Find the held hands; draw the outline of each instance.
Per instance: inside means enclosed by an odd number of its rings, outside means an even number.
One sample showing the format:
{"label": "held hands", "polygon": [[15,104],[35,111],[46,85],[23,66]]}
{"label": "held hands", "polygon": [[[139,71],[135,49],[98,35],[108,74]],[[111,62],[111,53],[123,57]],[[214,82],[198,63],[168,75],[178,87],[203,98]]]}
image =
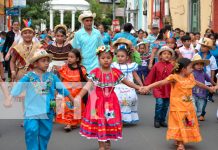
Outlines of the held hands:
{"label": "held hands", "polygon": [[149,93],[150,89],[149,90],[148,86],[141,86],[138,91],[142,94],[146,94]]}

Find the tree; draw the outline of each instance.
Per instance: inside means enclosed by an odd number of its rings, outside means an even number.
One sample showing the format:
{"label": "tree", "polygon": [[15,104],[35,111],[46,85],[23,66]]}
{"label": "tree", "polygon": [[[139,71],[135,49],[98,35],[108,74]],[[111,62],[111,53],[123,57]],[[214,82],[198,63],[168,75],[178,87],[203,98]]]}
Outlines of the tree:
{"label": "tree", "polygon": [[24,9],[23,7],[21,11],[21,16],[22,20],[24,19],[28,19],[28,18],[32,20],[32,27],[35,27],[36,25],[40,25],[41,21],[41,19],[46,20],[47,23],[49,19],[49,10],[49,6],[48,1],[50,0],[28,0],[26,1],[27,5]]}

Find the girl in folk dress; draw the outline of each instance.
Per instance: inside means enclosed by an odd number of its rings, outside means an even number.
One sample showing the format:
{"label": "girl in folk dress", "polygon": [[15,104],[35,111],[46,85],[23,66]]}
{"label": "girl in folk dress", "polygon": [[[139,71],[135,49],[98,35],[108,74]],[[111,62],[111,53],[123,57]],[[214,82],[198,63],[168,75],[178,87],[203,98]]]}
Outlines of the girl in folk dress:
{"label": "girl in folk dress", "polygon": [[[82,59],[81,55],[79,51],[75,49],[72,49],[68,54],[68,63],[66,64],[58,71],[62,81],[70,92],[73,97],[75,97],[80,91],[82,87],[82,82],[86,82],[87,81],[86,76],[86,71],[85,67],[80,65],[82,60]],[[65,131],[69,132],[72,129],[77,127],[81,122],[81,117],[77,116],[75,116],[77,111],[75,111],[75,110],[68,107],[69,102],[70,102],[68,98],[65,98],[61,106],[62,106],[64,111],[57,111],[56,122],[59,123],[67,125],[64,127]],[[84,108],[84,103],[81,108],[83,109],[79,110],[78,111],[79,112],[83,112]]]}
{"label": "girl in folk dress", "polygon": [[192,100],[192,90],[194,87],[196,85],[202,88],[209,90],[213,92],[215,88],[212,88],[208,87],[201,83],[195,80],[193,75],[192,72],[193,71],[192,66],[191,60],[190,60],[186,58],[180,58],[176,64],[174,69],[174,73],[169,76],[165,79],[154,83],[144,88],[144,91],[148,91],[153,88],[158,86],[162,86],[166,84],[171,84],[170,107],[168,123],[167,140],[176,140],[177,150],[185,150],[184,143],[195,142],[199,142],[203,139],[201,139],[201,135],[199,129],[198,121],[195,110]]}
{"label": "girl in folk dress", "polygon": [[141,91],[141,88],[133,83],[124,78],[124,76],[121,71],[115,68],[111,68],[111,65],[113,57],[113,53],[110,48],[111,47],[102,46],[98,48],[97,53],[99,59],[100,67],[92,70],[88,76],[89,80],[78,96],[74,99],[75,101],[75,105],[76,107],[79,100],[80,102],[80,98],[84,96],[87,91],[89,90],[92,85],[94,85],[94,89],[90,94],[82,120],[80,132],[81,135],[86,137],[89,139],[98,139],[99,145],[99,150],[110,150],[110,140],[117,140],[122,138],[122,124],[121,113],[118,99],[114,91],[114,87],[121,82],[137,90]]}
{"label": "girl in folk dress", "polygon": [[[138,98],[135,89],[129,87],[124,84],[120,84],[115,86],[115,93],[116,93],[121,107],[122,119],[123,123],[128,124],[134,124],[138,122],[139,120],[138,112],[137,106],[138,108]],[[141,80],[136,71],[137,71],[138,67],[138,64],[134,62],[130,63],[129,60],[131,54],[130,53],[129,47],[131,47],[131,42],[128,40],[121,38],[123,39],[119,39],[115,42],[116,46],[115,45],[116,52],[117,62],[112,63],[111,67],[114,68],[118,69],[124,74],[126,79],[132,82],[133,82],[134,78],[142,87],[143,84]]]}

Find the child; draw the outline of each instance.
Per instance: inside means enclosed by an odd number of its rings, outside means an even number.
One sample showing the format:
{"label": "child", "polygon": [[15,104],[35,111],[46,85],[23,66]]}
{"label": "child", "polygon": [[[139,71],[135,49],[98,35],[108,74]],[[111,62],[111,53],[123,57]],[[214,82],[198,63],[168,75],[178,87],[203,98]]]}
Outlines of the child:
{"label": "child", "polygon": [[90,88],[94,83],[94,90],[90,94],[86,107],[82,121],[81,125],[80,134],[90,139],[98,139],[99,145],[99,150],[110,150],[110,140],[117,140],[122,138],[122,121],[119,103],[115,92],[113,87],[121,82],[137,90],[141,91],[141,88],[137,85],[131,82],[124,78],[124,76],[121,71],[115,68],[111,68],[111,64],[113,59],[113,53],[110,48],[111,47],[102,46],[97,49],[97,53],[100,65],[100,67],[95,69],[91,71],[89,75],[88,74],[89,82],[85,86],[80,93],[75,99],[75,105],[80,99]]}
{"label": "child", "polygon": [[52,132],[53,116],[54,113],[52,108],[49,106],[54,99],[56,90],[65,96],[68,96],[71,102],[73,99],[68,90],[64,86],[55,74],[46,71],[52,58],[52,55],[48,54],[44,49],[38,49],[30,60],[29,62],[34,66],[33,70],[24,75],[12,89],[11,94],[13,96],[18,96],[24,91],[26,92],[24,104],[25,105],[24,116],[24,125],[26,145],[26,150],[46,150]]}
{"label": "child", "polygon": [[[152,84],[153,83],[164,79],[170,75],[173,69],[173,64],[171,63],[171,59],[173,58],[175,54],[173,50],[167,46],[163,46],[158,52],[158,56],[160,59],[160,61],[154,65],[150,72],[149,73],[144,83],[146,85]],[[155,115],[154,120],[154,127],[157,128],[163,127],[167,127],[167,125],[165,121],[169,105],[170,91],[170,85],[166,85],[161,87],[155,88],[153,90],[153,94],[156,99]]]}
{"label": "child", "polygon": [[[66,64],[58,71],[62,81],[70,92],[73,97],[75,97],[80,91],[82,87],[82,82],[86,82],[86,70],[84,66],[81,66],[81,64],[82,58],[80,52],[76,49],[72,49],[68,54],[68,63]],[[79,117],[73,116],[76,115],[74,109],[71,109],[65,105],[65,103],[69,103],[69,99],[67,98],[63,101],[64,103],[60,106],[63,106],[64,113],[61,113],[57,112],[56,121],[58,123],[65,124],[64,130],[68,132],[80,125],[81,121],[81,117],[77,116]],[[84,108],[83,104],[82,110],[79,110],[79,112],[83,112]]]}
{"label": "child", "polygon": [[[208,60],[201,60],[203,59],[199,56],[201,55],[195,55],[192,61],[194,70],[193,72],[195,79],[196,80],[204,84],[205,84],[205,81],[212,83],[214,85],[216,85],[204,71],[204,66],[208,66],[210,63],[210,61]],[[207,92],[206,90],[196,86],[196,87],[193,88],[193,94],[195,102],[197,114],[197,115],[199,118],[202,113],[204,102],[205,101],[207,101],[206,96],[207,96]]]}
{"label": "child", "polygon": [[[115,86],[115,92],[117,95],[121,109],[122,116],[122,120],[124,124],[136,124],[139,120],[137,106],[138,108],[138,98],[135,89],[129,87],[124,84],[120,84]],[[129,59],[131,55],[130,49],[128,49],[130,46],[129,41],[125,39],[119,39],[115,42],[114,47],[116,51],[117,62],[112,63],[111,67],[114,68],[118,69],[124,74],[126,79],[132,82],[133,82],[134,78],[142,87],[142,82],[137,74],[138,64],[134,62],[130,63]]]}
{"label": "child", "polygon": [[[204,68],[206,72],[211,79],[212,82],[214,82],[215,72],[216,69],[217,71],[217,66],[215,57],[210,53],[211,48],[212,50],[213,45],[213,41],[211,39],[207,38],[203,38],[201,42],[199,44],[201,45],[201,49],[200,50],[196,55],[200,55],[200,57],[204,60],[210,60],[210,64]],[[207,92],[207,99],[206,101],[205,99],[204,104],[201,116],[199,118],[200,121],[204,121],[205,120],[205,116],[206,112],[205,110],[207,105],[207,100],[214,101],[213,100],[212,98],[213,94],[209,92]],[[210,82],[206,82],[204,83],[208,86],[211,86],[211,83]]]}
{"label": "child", "polygon": [[141,43],[137,44],[138,48],[138,51],[140,54],[142,62],[142,64],[138,66],[138,68],[137,73],[140,78],[143,83],[144,81],[147,76],[149,71],[148,69],[148,65],[150,58],[150,53],[148,51],[148,44],[144,42],[139,42]]}
{"label": "child", "polygon": [[171,84],[170,107],[168,123],[167,140],[171,139],[176,141],[176,145],[178,146],[177,150],[185,150],[184,143],[195,142],[200,142],[201,140],[201,134],[200,136],[198,121],[196,115],[194,106],[192,100],[192,90],[195,85],[199,86],[200,87],[212,91],[210,92],[214,92],[214,89],[206,86],[203,84],[197,81],[195,81],[192,71],[193,71],[192,66],[191,60],[190,60],[186,58],[180,58],[174,68],[173,73],[165,79],[154,83],[146,87],[144,87],[144,91],[148,91],[153,88],[160,86],[166,85],[167,84]]}
{"label": "child", "polygon": [[182,37],[181,40],[183,44],[183,45],[180,49],[179,47],[179,52],[180,52],[182,57],[185,58],[187,58],[191,60],[195,54],[195,50],[191,47],[191,40],[190,36],[186,35]]}

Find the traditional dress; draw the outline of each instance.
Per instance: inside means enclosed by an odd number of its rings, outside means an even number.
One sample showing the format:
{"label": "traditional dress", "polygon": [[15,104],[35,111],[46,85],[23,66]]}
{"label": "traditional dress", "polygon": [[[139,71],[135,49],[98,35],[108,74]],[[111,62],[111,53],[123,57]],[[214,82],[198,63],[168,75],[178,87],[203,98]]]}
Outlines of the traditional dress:
{"label": "traditional dress", "polygon": [[[82,87],[82,83],[80,82],[86,82],[81,80],[85,79],[86,74],[86,70],[85,67],[81,66],[81,70],[83,77],[83,78],[81,77],[79,68],[72,69],[71,70],[67,64],[66,64],[58,71],[60,76],[62,79],[62,81],[67,89],[68,89],[73,97],[77,97],[75,96],[80,92]],[[69,109],[71,108],[67,107],[66,103],[71,101],[67,98],[65,98],[61,106],[62,106],[61,111],[56,112],[56,122],[59,123],[68,125],[75,126],[79,125],[81,122],[81,118],[79,113],[76,119],[74,115],[77,115],[74,110],[75,109]],[[84,104],[82,104],[81,110],[77,111],[82,113],[84,109]]]}
{"label": "traditional dress", "polygon": [[179,141],[183,141],[184,143],[193,142],[199,142],[203,139],[201,139],[197,117],[195,110],[195,108],[192,101],[192,89],[196,84],[194,77],[192,74],[187,77],[182,77],[177,74],[173,74],[166,78],[166,79],[173,82],[171,85],[170,106],[169,118],[168,123],[167,139],[169,140],[171,139]]}
{"label": "traditional dress", "polygon": [[66,44],[62,46],[64,47],[57,47],[57,45],[51,44],[53,45],[49,45],[47,48],[47,52],[51,54],[53,54],[53,58],[51,63],[49,65],[48,71],[53,71],[53,66],[55,66],[62,67],[65,63],[66,59],[67,61],[69,51],[73,48],[72,47],[71,44]]}
{"label": "traditional dress", "polygon": [[111,72],[106,74],[102,72],[100,68],[95,68],[97,69],[92,70],[88,76],[89,79],[93,81],[94,85],[94,89],[90,94],[86,107],[82,121],[81,125],[80,134],[85,137],[90,138],[98,139],[98,141],[117,140],[122,138],[122,125],[120,108],[118,100],[115,92],[114,91],[114,86],[118,84],[123,80],[124,76],[121,71],[117,70],[119,69],[112,68]]}
{"label": "traditional dress", "polygon": [[[119,102],[121,108],[122,118],[123,123],[134,124],[138,122],[139,121],[138,110],[138,98],[135,89],[129,87],[124,84],[120,83],[122,84],[116,85],[115,89],[115,93],[117,94]],[[111,66],[112,68],[116,68],[120,70],[125,76],[125,78],[131,82],[135,82],[133,80],[133,76],[132,72],[137,71],[138,67],[138,64],[136,63],[122,64],[118,64],[117,62],[113,62]]]}
{"label": "traditional dress", "polygon": [[41,47],[41,44],[37,43],[34,43],[33,41],[32,46],[30,46],[30,49],[25,48],[24,44],[22,43],[18,44],[12,48],[12,57],[15,57],[16,61],[15,63],[15,67],[16,75],[17,75],[15,81],[17,81],[25,75],[23,74],[26,74],[33,66],[29,64],[29,59],[32,58],[33,55],[35,51]]}
{"label": "traditional dress", "polygon": [[52,73],[48,72],[44,73],[41,77],[35,73],[30,71],[22,78],[19,81],[12,89],[11,94],[13,96],[18,96],[24,91],[26,92],[24,104],[25,105],[24,118],[24,128],[25,132],[26,150],[47,150],[47,146],[52,132],[53,122],[54,111],[50,106],[50,102],[54,100],[55,94],[57,90],[61,95],[67,96],[71,93],[67,90],[58,78],[57,76]]}

